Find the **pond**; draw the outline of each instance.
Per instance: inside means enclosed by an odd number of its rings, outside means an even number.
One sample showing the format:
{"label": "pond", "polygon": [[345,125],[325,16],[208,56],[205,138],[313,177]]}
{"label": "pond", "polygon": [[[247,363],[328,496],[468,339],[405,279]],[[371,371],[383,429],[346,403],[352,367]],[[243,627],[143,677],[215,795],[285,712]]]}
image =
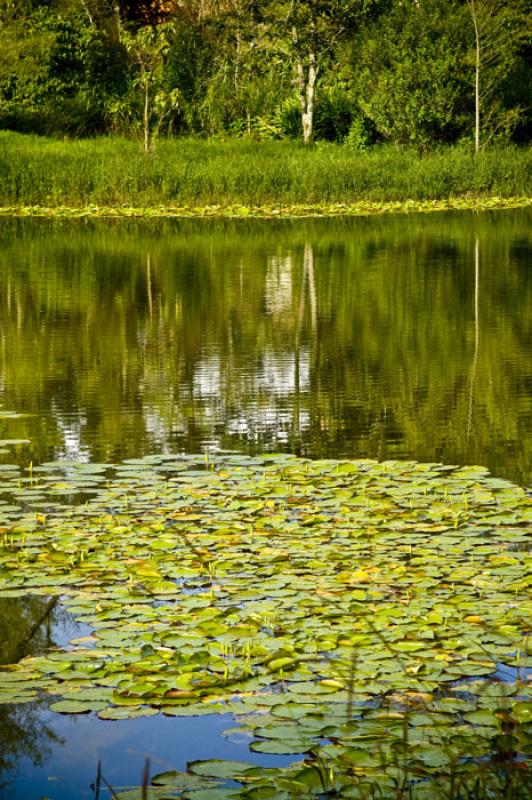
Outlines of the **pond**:
{"label": "pond", "polygon": [[32,440],[16,457],[37,463],[53,458],[105,461],[169,450],[198,452],[211,447],[245,452],[286,451],[311,457],[409,458],[483,464],[499,475],[531,484],[532,332],[531,211],[508,211],[480,214],[420,215],[338,221],[244,222],[183,221],[166,223],[13,221],[0,222],[0,295],[2,332],[0,400],[5,408],[33,415],[4,427],[6,436]]}
{"label": "pond", "polygon": [[[309,506],[303,526],[322,520],[321,481],[328,484],[328,467],[315,467],[316,498],[305,487],[309,481],[279,455],[264,463],[255,455],[287,453],[306,459],[358,459],[364,475],[387,462],[386,493],[410,480],[418,468],[393,466],[398,462],[486,466],[499,481],[485,491],[508,493],[508,480],[525,487],[532,485],[532,212],[516,211],[400,216],[337,220],[206,221],[103,221],[1,220],[0,225],[0,420],[3,532],[31,513],[40,525],[52,506],[48,492],[81,511],[87,503],[102,513],[102,491],[116,479],[104,465],[130,462],[118,470],[119,481],[136,479],[132,495],[141,497],[146,482],[161,496],[160,476],[166,470],[183,487],[175,454],[183,454],[194,492],[211,492],[201,475],[217,462],[222,470],[292,470],[287,501]],[[66,716],[48,709],[50,698],[0,706],[0,799],[92,797],[98,760],[112,786],[139,785],[145,756],[151,758],[153,771],[184,769],[188,761],[207,758],[239,759],[267,766],[283,766],[303,757],[296,748],[264,747],[249,751],[254,728],[235,731],[232,713],[182,718],[160,715],[112,721],[91,714]],[[94,648],[93,632],[110,617],[101,598],[104,617],[96,621],[53,575],[49,583],[23,579],[24,595],[0,593],[0,662],[8,665],[27,655],[39,657],[74,640]],[[486,502],[474,490],[466,518],[482,561],[486,519],[473,504]],[[528,518],[499,518],[515,560],[525,553],[521,527]],[[526,659],[498,664],[496,676],[507,684],[528,675]],[[484,474],[459,472],[443,488],[445,498]],[[211,583],[181,583],[189,602],[214,590]],[[41,469],[57,483],[23,483]],[[112,500],[129,520],[138,518],[116,498]],[[282,598],[286,587],[274,581],[271,596]],[[372,518],[387,548],[390,533]],[[348,503],[346,485],[336,486],[339,501]],[[198,498],[194,513],[213,516]],[[354,603],[362,601],[366,587],[354,589]],[[483,675],[469,668],[450,677]],[[283,524],[293,525],[298,514],[292,511]],[[514,564],[504,579],[517,580]],[[16,569],[26,569],[22,550]],[[514,504],[526,503],[526,493],[520,493]],[[469,625],[479,625],[469,607]],[[457,554],[457,538],[446,542]],[[358,570],[361,586],[370,579]],[[437,467],[426,477],[440,479]],[[136,623],[148,625],[144,611]],[[332,591],[327,574],[323,592]],[[491,639],[494,652],[504,644]],[[463,509],[453,511],[462,524]],[[139,499],[138,517],[146,512]]]}

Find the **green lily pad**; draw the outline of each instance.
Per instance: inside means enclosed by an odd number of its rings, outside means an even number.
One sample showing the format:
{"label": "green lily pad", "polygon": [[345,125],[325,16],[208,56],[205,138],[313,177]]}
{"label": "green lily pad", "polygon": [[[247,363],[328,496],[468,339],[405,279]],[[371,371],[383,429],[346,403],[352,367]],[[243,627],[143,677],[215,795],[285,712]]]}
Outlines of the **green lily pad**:
{"label": "green lily pad", "polygon": [[189,762],[188,766],[189,771],[196,775],[224,780],[238,780],[238,776],[245,776],[246,772],[250,769],[251,765],[247,762],[215,760]]}
{"label": "green lily pad", "polygon": [[102,702],[86,700],[87,701],[63,699],[50,705],[50,710],[58,713],[67,714],[80,714],[95,711],[100,711],[108,705],[105,701]]}
{"label": "green lily pad", "polygon": [[527,701],[515,704],[512,708],[512,715],[519,723],[523,724],[527,724],[532,723],[532,702]]}
{"label": "green lily pad", "polygon": [[296,740],[291,740],[284,737],[282,741],[274,740],[258,740],[251,743],[250,747],[252,751],[274,755],[286,755],[306,753],[312,749],[313,745],[312,741],[300,739]]}
{"label": "green lily pad", "polygon": [[141,717],[152,716],[158,713],[157,709],[146,707],[119,707],[111,706],[98,711],[98,715],[101,719],[112,720],[118,720],[135,719]]}
{"label": "green lily pad", "polygon": [[[36,473],[46,513],[18,509],[0,539],[0,594],[7,603],[27,593],[66,596],[69,610],[93,631],[90,641],[74,640],[69,647],[26,658],[0,670],[0,702],[36,701],[38,690],[55,699],[51,708],[63,713],[97,712],[102,720],[125,720],[147,715],[186,716],[232,713],[239,727],[237,736],[257,753],[294,756],[293,765],[275,770],[225,762],[194,763],[192,777],[217,785],[168,784],[166,791],[268,797],[332,791],[352,796],[354,775],[388,791],[402,763],[431,792],[442,773],[452,767],[468,773],[476,763],[489,764],[500,737],[514,736],[520,752],[529,752],[528,684],[531,555],[526,534],[532,523],[532,500],[527,493],[489,478],[484,471],[402,462],[308,460],[285,456],[248,457],[219,454],[206,467],[204,458],[153,456],[125,469],[96,464],[93,469],[54,465]],[[7,503],[19,493],[33,495],[37,488],[9,471],[2,475]],[[98,483],[98,491],[81,505],[52,505],[55,492],[76,492]],[[240,776],[244,788],[224,785]],[[306,753],[304,767],[295,756]]]}

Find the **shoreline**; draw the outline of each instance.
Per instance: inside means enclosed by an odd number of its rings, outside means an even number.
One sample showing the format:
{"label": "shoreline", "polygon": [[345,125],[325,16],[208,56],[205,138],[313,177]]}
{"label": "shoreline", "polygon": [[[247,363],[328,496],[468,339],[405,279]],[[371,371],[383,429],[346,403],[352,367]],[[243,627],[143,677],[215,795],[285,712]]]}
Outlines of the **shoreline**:
{"label": "shoreline", "polygon": [[142,207],[126,206],[30,206],[22,205],[0,206],[0,217],[35,218],[63,218],[70,219],[93,218],[158,218],[162,219],[209,218],[260,219],[357,217],[391,214],[426,213],[448,211],[482,211],[524,208],[532,207],[532,197],[498,197],[481,196],[475,197],[459,196],[440,200],[364,201],[350,203],[270,204],[252,206],[235,204],[224,204],[197,206],[181,205],[171,206],[167,205]]}

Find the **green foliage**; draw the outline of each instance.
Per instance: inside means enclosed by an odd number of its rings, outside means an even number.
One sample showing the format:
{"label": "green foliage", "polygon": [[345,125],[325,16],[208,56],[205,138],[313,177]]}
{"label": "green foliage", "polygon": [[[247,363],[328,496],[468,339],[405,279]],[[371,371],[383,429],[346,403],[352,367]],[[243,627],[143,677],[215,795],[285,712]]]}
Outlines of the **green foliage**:
{"label": "green foliage", "polygon": [[16,128],[31,129],[32,125],[40,132],[60,132],[74,135],[100,131],[104,128],[108,95],[124,90],[124,53],[101,32],[90,26],[84,14],[62,15],[47,8],[38,8],[24,16],[19,15],[1,23],[3,47],[0,59],[0,119]]}
{"label": "green foliage", "polygon": [[[244,4],[243,11],[248,10],[248,14],[227,13],[214,24],[204,26],[213,51],[212,69],[209,74],[203,76],[204,86],[204,95],[199,105],[199,112],[203,120],[203,130],[209,134],[217,134],[225,131],[238,135],[256,135],[260,138],[275,138],[279,133],[275,118],[276,110],[291,93],[291,72],[284,53],[279,52],[273,45],[271,33],[248,5]],[[254,20],[254,24],[250,26],[250,18]]]}
{"label": "green foliage", "polygon": [[170,50],[167,56],[165,74],[165,86],[178,88],[180,98],[180,106],[173,122],[173,132],[189,132],[198,133],[203,130],[205,121],[202,112],[206,86],[213,69],[213,61],[216,49],[208,32],[197,26],[191,25],[188,19],[177,18],[174,23]]}
{"label": "green foliage", "polygon": [[340,142],[344,140],[348,135],[353,121],[354,111],[352,100],[344,85],[333,85],[320,91],[317,102],[316,109],[315,132],[317,139]]}
{"label": "green foliage", "polygon": [[[522,104],[530,98],[530,62],[527,69],[527,49],[532,42],[532,23],[530,0],[467,0],[466,4],[469,11],[469,37],[470,49],[466,63],[470,78],[471,94],[476,94],[475,85],[478,81],[478,96],[474,101],[478,104],[479,130],[474,134],[483,145],[496,138],[500,141],[509,141],[513,132],[520,125],[528,110]],[[528,73],[528,79],[522,81],[523,72]]]}
{"label": "green foliage", "polygon": [[17,16],[2,19],[0,26],[2,45],[0,56],[0,108],[3,112],[13,106],[32,109],[46,96],[48,89],[47,82],[56,39],[52,31],[44,29],[33,21],[22,20]]}
{"label": "green foliage", "polygon": [[[356,29],[370,8],[378,4],[378,0],[296,0],[292,2],[281,2],[275,0],[266,5],[266,12],[281,25],[282,31],[288,40],[287,49],[292,48],[305,60],[313,51],[321,63],[332,58],[339,44],[348,33]],[[293,29],[297,33],[296,38],[290,41]]]}
{"label": "green foliage", "polygon": [[[189,775],[169,772],[154,777],[155,784],[192,796],[206,786],[245,798],[251,789],[275,798],[286,788],[286,796],[322,797],[324,789],[342,797],[371,798],[380,787],[391,796],[424,799],[459,781],[467,790],[484,781],[492,798],[521,799],[520,763],[530,749],[530,689],[525,678],[532,663],[528,641],[530,557],[528,545],[532,500],[523,488],[490,477],[483,468],[403,461],[312,461],[287,455],[198,457],[164,454],[113,465],[49,463],[30,476],[4,475],[4,493],[40,490],[47,513],[2,513],[0,594],[10,599],[26,592],[62,595],[73,615],[95,629],[89,641],[31,656],[0,671],[0,703],[32,701],[38,689],[53,702],[50,710],[66,715],[95,711],[101,719],[118,720],[163,714],[232,713],[251,738],[252,751],[273,754],[307,754],[307,761],[271,771],[242,762],[213,760],[189,763]],[[84,505],[57,504],[69,491],[90,487],[93,496]],[[501,663],[512,671],[512,681],[502,682],[496,672]]]}
{"label": "green foliage", "polygon": [[179,107],[179,90],[175,88],[169,89],[164,81],[166,63],[171,47],[173,26],[169,23],[151,26],[143,26],[131,32],[123,32],[122,42],[131,60],[134,74],[130,81],[130,97],[111,109],[120,117],[129,116],[132,126],[139,126],[143,132],[144,148],[146,153],[154,143],[164,123],[170,121]]}
{"label": "green foliage", "polygon": [[437,150],[420,158],[414,150],[399,151],[392,146],[375,148],[362,152],[353,147],[332,144],[326,148],[302,148],[297,143],[239,141],[161,140],[157,149],[147,160],[136,142],[119,139],[102,138],[86,141],[54,141],[3,132],[0,136],[0,201],[5,205],[75,206],[126,204],[132,206],[191,205],[227,205],[356,203],[361,200],[383,201],[436,199],[462,196],[466,194],[509,197],[523,197],[530,194],[532,155],[529,150],[513,147],[488,149],[477,161],[471,152],[461,147]]}
{"label": "green foliage", "polygon": [[[230,3],[180,3],[163,13],[146,3],[59,0],[53,2],[1,0],[0,9],[0,126],[19,130],[84,135],[107,131],[136,136],[141,128],[156,132],[261,138],[313,138],[340,142],[348,137],[352,147],[364,147],[379,138],[423,148],[434,142],[449,142],[471,134],[475,61],[473,28],[466,3],[455,0],[429,0],[419,3],[396,0],[296,0],[234,0]],[[529,141],[528,112],[531,80],[526,51],[530,38],[530,21],[524,12],[526,0],[488,2],[475,0],[482,38],[482,96],[485,139],[509,140],[515,128],[521,141]],[[146,75],[150,75],[148,126],[145,119]],[[159,66],[155,67],[156,37],[159,41]]]}
{"label": "green foliage", "polygon": [[371,136],[367,120],[361,115],[356,115],[352,120],[347,134],[345,138],[345,144],[359,150],[365,150],[371,141]]}
{"label": "green foliage", "polygon": [[436,140],[451,140],[456,138],[460,130],[464,91],[463,62],[467,48],[464,32],[464,24],[467,20],[463,7],[458,3],[447,0],[428,0],[419,4],[393,4],[391,11],[367,26],[358,36],[353,46],[352,61],[354,92],[358,105],[383,137],[398,144],[424,147]]}

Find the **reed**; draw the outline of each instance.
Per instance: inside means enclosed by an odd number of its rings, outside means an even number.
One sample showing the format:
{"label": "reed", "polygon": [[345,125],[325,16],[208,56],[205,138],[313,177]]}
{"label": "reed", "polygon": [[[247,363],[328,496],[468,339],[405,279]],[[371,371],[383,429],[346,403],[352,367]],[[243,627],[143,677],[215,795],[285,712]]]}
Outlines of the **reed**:
{"label": "reed", "polygon": [[459,197],[521,197],[530,195],[532,156],[529,148],[498,147],[476,155],[467,147],[443,147],[421,156],[414,150],[403,150],[387,145],[360,151],[345,145],[317,145],[308,147],[292,142],[260,142],[244,140],[208,140],[186,139],[161,140],[154,152],[145,155],[137,142],[116,138],[100,138],[80,140],[57,140],[0,131],[0,204],[7,206],[134,206],[185,205],[197,207],[206,205],[317,204],[419,200],[435,200]]}

